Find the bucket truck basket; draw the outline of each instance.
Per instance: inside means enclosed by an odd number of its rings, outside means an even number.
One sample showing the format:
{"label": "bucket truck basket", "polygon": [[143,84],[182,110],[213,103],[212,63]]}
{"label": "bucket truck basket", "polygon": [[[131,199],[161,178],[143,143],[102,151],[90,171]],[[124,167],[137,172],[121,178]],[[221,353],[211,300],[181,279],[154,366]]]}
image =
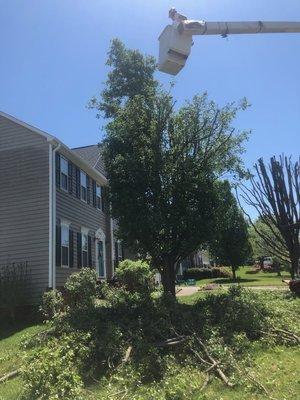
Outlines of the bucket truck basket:
{"label": "bucket truck basket", "polygon": [[159,52],[158,69],[162,72],[170,74],[175,75],[183,68],[190,53],[192,44],[192,35],[179,34],[177,27],[173,25],[168,25],[163,31],[159,37]]}

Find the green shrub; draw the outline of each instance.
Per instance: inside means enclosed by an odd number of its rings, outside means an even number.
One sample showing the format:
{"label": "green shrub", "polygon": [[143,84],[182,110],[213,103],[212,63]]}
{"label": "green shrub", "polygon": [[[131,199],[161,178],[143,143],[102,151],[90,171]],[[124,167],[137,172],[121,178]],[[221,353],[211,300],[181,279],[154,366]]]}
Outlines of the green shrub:
{"label": "green shrub", "polygon": [[91,349],[90,336],[77,333],[67,335],[63,335],[58,338],[51,338],[44,347],[40,348],[32,355],[28,356],[22,375],[24,380],[24,398],[32,400],[38,399],[41,400],[51,400],[62,399],[66,400],[83,399],[82,392],[83,382],[81,377],[89,363],[91,355]]}
{"label": "green shrub", "polygon": [[255,340],[262,336],[261,330],[267,330],[267,319],[269,312],[265,305],[256,294],[239,286],[231,286],[227,293],[213,295],[209,295],[204,299],[198,301],[196,308],[206,316],[206,324],[208,331],[213,326],[217,327],[222,337],[230,341],[236,333],[245,333],[248,339]]}
{"label": "green shrub", "polygon": [[79,272],[72,274],[68,279],[65,285],[65,296],[66,302],[71,308],[78,307],[83,308],[91,305],[94,301],[97,295],[97,277],[95,269],[86,268],[82,268]]}
{"label": "green shrub", "polygon": [[61,293],[58,290],[54,289],[56,290],[51,290],[43,294],[42,303],[40,310],[44,319],[46,320],[50,320],[51,319],[63,309],[63,297]]}
{"label": "green shrub", "polygon": [[300,296],[300,280],[291,280],[289,283],[289,287],[290,291],[294,293],[299,296]]}
{"label": "green shrub", "polygon": [[0,307],[7,311],[10,317],[14,322],[15,318],[15,312],[17,307],[22,306],[26,304],[27,296],[29,290],[30,280],[30,272],[26,261],[21,263],[13,263],[0,267]]}
{"label": "green shrub", "polygon": [[136,261],[128,260],[123,260],[119,265],[116,272],[116,277],[120,284],[126,288],[130,292],[148,293],[153,290],[154,280],[154,276],[153,272],[150,268],[148,263],[140,260]]}
{"label": "green shrub", "polygon": [[184,271],[184,279],[195,279],[197,280],[209,278],[232,278],[232,274],[230,270],[228,268],[222,267],[215,267],[211,268],[191,268]]}

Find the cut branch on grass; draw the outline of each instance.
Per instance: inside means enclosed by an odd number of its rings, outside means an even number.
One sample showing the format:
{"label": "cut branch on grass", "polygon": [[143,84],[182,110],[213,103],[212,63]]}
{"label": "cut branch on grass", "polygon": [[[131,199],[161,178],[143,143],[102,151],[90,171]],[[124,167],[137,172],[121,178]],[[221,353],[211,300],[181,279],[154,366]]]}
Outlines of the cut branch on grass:
{"label": "cut branch on grass", "polygon": [[269,400],[277,400],[277,399],[271,396],[269,392],[263,384],[259,381],[251,374],[246,370],[242,370],[236,362],[235,368],[236,366],[237,371],[243,376],[244,376],[253,383],[254,383],[256,387],[257,387],[266,395]]}
{"label": "cut branch on grass", "polygon": [[17,369],[17,370],[12,371],[8,373],[1,377],[0,378],[0,383],[2,383],[17,376],[18,374],[19,376],[20,370],[21,369]]}
{"label": "cut branch on grass", "polygon": [[261,331],[262,334],[274,337],[278,339],[278,338],[283,340],[288,341],[293,345],[296,344],[300,344],[300,337],[293,333],[294,332],[287,331],[280,329],[276,328],[272,328],[267,331]]}
{"label": "cut branch on grass", "polygon": [[209,352],[208,348],[207,347],[201,339],[196,335],[194,335],[195,338],[197,342],[198,342],[207,358],[210,361],[211,365],[211,367],[206,371],[215,370],[215,372],[228,387],[234,387],[234,384],[230,382],[230,380],[228,378],[219,366],[220,363],[215,360]]}

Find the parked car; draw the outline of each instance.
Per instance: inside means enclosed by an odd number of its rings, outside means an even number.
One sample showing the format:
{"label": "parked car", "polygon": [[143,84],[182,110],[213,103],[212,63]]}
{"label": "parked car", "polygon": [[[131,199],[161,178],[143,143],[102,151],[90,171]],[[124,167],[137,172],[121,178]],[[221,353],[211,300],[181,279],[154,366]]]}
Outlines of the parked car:
{"label": "parked car", "polygon": [[263,263],[263,265],[264,269],[266,267],[272,267],[273,263],[273,261],[272,257],[265,257]]}

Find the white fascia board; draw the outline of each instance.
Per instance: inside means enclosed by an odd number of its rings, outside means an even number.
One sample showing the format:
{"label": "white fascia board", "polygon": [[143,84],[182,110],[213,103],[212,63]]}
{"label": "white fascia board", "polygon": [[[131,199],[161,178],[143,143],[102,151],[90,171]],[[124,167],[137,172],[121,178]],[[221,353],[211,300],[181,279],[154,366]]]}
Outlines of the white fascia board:
{"label": "white fascia board", "polygon": [[99,183],[104,186],[108,185],[108,181],[106,177],[101,173],[94,168],[87,164],[81,157],[77,155],[70,149],[58,139],[54,136],[47,133],[14,117],[1,111],[0,112],[0,116],[1,116],[19,125],[24,127],[46,139],[49,142],[54,145],[60,145],[60,152],[63,154],[71,161],[83,170],[95,180]]}

